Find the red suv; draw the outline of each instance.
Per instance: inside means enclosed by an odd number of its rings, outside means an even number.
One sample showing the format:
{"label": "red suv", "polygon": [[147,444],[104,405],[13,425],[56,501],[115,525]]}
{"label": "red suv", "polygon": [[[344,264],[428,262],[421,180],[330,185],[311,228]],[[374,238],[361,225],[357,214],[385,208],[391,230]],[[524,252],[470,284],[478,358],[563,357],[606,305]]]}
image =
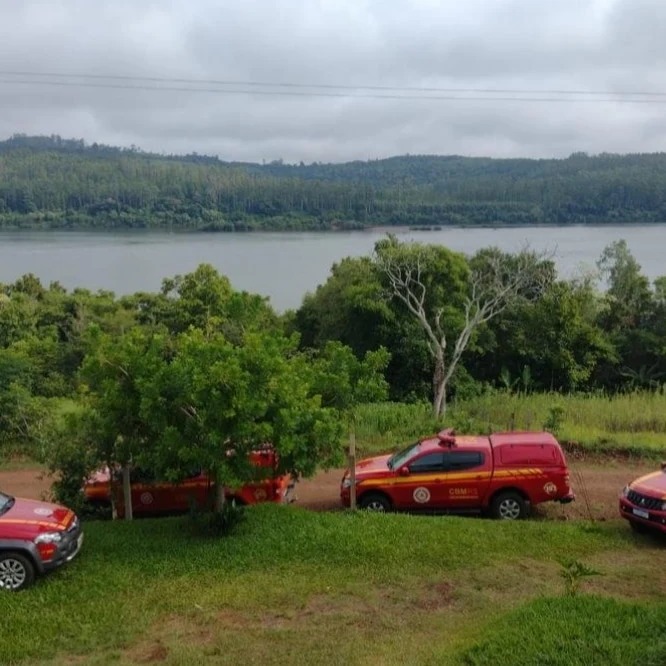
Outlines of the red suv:
{"label": "red suv", "polygon": [[84,539],[79,520],[73,512],[65,507],[38,501],[15,498],[0,491],[0,590],[20,590],[30,585],[38,574],[42,574],[54,569],[72,560],[80,551]]}
{"label": "red suv", "polygon": [[[380,456],[360,461],[355,470],[357,500],[361,508],[378,511],[386,511],[394,509],[435,511],[457,513],[487,512],[499,519],[518,519],[526,516],[531,505],[547,501],[570,502],[575,498],[569,484],[569,472],[563,451],[555,438],[548,432],[511,432],[482,436],[456,436],[453,431],[448,430],[413,444],[396,454]],[[348,470],[342,478],[341,498],[344,505],[350,505],[351,478]]]}
{"label": "red suv", "polygon": [[666,533],[666,461],[661,466],[661,470],[648,474],[633,481],[624,488],[619,499],[619,507],[621,516],[629,521],[632,528],[637,531],[657,530]]}

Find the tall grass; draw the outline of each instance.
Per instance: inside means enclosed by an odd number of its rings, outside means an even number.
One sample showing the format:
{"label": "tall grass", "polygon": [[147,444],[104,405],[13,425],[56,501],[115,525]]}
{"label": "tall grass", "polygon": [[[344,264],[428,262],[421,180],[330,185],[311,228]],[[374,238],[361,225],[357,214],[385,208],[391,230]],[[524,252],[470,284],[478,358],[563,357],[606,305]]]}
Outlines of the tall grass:
{"label": "tall grass", "polygon": [[437,432],[442,426],[442,421],[435,419],[432,415],[432,407],[425,403],[406,404],[402,403],[377,403],[360,405],[355,409],[355,431],[360,451],[369,453],[399,448],[405,443],[427,434]]}
{"label": "tall grass", "polygon": [[371,452],[394,448],[414,438],[433,433],[445,426],[452,426],[461,432],[482,433],[509,430],[550,430],[569,447],[592,453],[636,456],[656,459],[666,455],[666,395],[656,392],[638,392],[615,395],[542,393],[526,394],[503,391],[494,391],[476,398],[450,403],[444,421],[434,419],[427,404],[381,404],[360,406],[356,413],[356,430],[360,450]]}

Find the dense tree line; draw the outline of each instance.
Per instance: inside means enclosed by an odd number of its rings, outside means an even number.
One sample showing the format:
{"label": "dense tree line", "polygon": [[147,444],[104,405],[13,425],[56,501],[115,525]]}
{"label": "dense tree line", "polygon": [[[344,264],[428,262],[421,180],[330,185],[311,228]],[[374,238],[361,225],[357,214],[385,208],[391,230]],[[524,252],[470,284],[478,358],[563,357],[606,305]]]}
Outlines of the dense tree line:
{"label": "dense tree line", "polygon": [[[466,397],[494,387],[527,391],[618,391],[662,388],[666,379],[666,276],[650,283],[622,240],[608,246],[599,260],[597,274],[569,280],[558,279],[553,263],[543,258],[530,265],[538,268],[531,279],[523,281],[492,318],[473,328],[451,380],[451,395]],[[395,295],[382,253],[387,252],[380,242],[374,257],[348,258],[334,265],[328,281],[306,296],[301,307],[291,315],[290,326],[300,334],[303,346],[319,349],[330,340],[342,341],[361,356],[368,350],[385,347],[392,356],[386,374],[393,400],[431,399],[435,361],[431,339],[426,334],[418,312]],[[469,258],[440,246],[396,243],[391,251],[403,257],[403,268],[417,250],[420,258],[417,297],[422,295],[423,316],[433,323],[438,319],[450,353],[465,327],[467,307],[475,307],[472,291],[480,285],[473,280],[475,267],[483,266],[493,255],[507,272],[503,284],[510,284],[512,272],[519,268],[518,257],[487,249]],[[600,277],[606,278],[607,290],[599,290]]]}
{"label": "dense tree line", "polygon": [[19,135],[0,143],[0,227],[25,226],[51,228],[166,228],[228,231],[260,229],[347,229],[378,225],[436,226],[449,225],[507,225],[666,222],[666,154],[618,155],[605,154],[594,156],[579,153],[557,160],[468,158],[456,156],[405,156],[364,162],[286,165],[279,160],[266,164],[234,163],[196,154],[179,156],[145,153],[134,147],[125,149],[53,137],[30,137]]}

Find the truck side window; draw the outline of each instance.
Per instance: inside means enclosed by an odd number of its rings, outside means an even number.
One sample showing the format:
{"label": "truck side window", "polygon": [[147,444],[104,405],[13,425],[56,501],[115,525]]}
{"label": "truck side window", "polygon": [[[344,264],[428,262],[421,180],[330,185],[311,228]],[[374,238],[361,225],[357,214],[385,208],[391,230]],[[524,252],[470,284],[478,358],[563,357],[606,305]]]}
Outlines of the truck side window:
{"label": "truck side window", "polygon": [[421,457],[409,464],[409,469],[411,473],[420,473],[441,471],[445,468],[444,463],[444,453],[436,452]]}
{"label": "truck side window", "polygon": [[452,451],[444,454],[446,470],[452,472],[475,468],[483,464],[484,460],[484,455],[480,452]]}

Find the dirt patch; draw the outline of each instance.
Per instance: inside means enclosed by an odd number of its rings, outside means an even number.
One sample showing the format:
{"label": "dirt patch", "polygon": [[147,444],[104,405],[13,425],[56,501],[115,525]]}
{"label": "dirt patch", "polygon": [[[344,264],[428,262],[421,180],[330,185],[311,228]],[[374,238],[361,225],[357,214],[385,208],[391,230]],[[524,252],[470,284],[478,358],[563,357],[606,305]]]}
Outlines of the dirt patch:
{"label": "dirt patch", "polygon": [[138,663],[152,663],[164,661],[167,659],[168,653],[168,649],[159,641],[152,645],[146,646],[140,651],[135,652],[133,656],[133,660]]}
{"label": "dirt patch", "polygon": [[323,472],[321,472],[311,479],[304,479],[297,484],[296,491],[297,498],[296,505],[317,511],[342,510],[340,498],[340,485],[344,470],[335,469]]}
{"label": "dirt patch", "polygon": [[48,499],[50,495],[51,480],[48,476],[41,468],[31,467],[27,467],[24,469],[0,470],[0,491],[13,495],[30,499]]}
{"label": "dirt patch", "polygon": [[631,462],[609,459],[603,462],[570,462],[571,484],[576,494],[576,500],[569,505],[551,504],[544,504],[537,507],[536,515],[561,520],[613,520],[618,518],[618,497],[624,486],[631,481],[658,468],[654,462]]}
{"label": "dirt patch", "polygon": [[166,661],[170,652],[169,646],[181,644],[192,644],[207,647],[215,637],[213,631],[203,626],[198,622],[186,617],[172,615],[162,619],[157,623],[146,633],[145,637],[133,646],[124,651],[124,658],[131,663],[137,663],[148,664]]}
{"label": "dirt patch", "polygon": [[[617,519],[617,496],[629,481],[658,468],[657,463],[607,459],[591,461],[571,461],[571,482],[577,497],[576,501],[568,505],[546,504],[538,506],[535,512],[536,517],[557,520],[579,520],[583,519],[606,520]],[[315,511],[341,510],[340,483],[344,470],[336,469],[319,473],[311,479],[301,481],[296,488],[296,505]],[[0,490],[16,496],[37,499],[48,497],[51,481],[40,468],[29,468],[0,471]]]}

